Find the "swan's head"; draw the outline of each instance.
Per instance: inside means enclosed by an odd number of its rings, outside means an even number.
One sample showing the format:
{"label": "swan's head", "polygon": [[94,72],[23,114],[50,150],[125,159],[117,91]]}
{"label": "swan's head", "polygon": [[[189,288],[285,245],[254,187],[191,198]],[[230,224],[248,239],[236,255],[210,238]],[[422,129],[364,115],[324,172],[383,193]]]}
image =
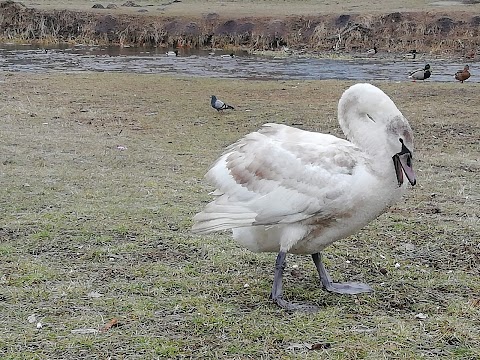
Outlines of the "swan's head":
{"label": "swan's head", "polygon": [[412,167],[413,139],[413,132],[407,120],[398,109],[392,100],[380,89],[370,84],[357,84],[352,86],[343,93],[338,105],[338,115],[340,126],[349,140],[370,155],[373,159],[392,158],[399,186],[404,183],[404,174],[412,185],[416,184],[415,174]]}

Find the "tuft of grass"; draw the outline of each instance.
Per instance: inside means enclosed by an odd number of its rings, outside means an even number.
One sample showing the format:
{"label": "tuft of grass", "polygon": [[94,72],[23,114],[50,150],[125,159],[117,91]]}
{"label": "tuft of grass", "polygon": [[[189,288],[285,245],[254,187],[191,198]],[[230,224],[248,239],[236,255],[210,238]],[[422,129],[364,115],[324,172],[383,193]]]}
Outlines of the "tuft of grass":
{"label": "tuft of grass", "polygon": [[[106,73],[84,74],[14,74],[5,77],[6,92],[0,94],[3,114],[0,142],[0,176],[2,220],[0,231],[0,303],[1,315],[0,357],[7,359],[94,358],[303,358],[358,359],[367,358],[422,358],[475,359],[480,356],[478,238],[480,220],[478,164],[480,130],[476,100],[479,84],[433,83],[423,84],[378,82],[410,121],[415,133],[415,165],[419,182],[399,204],[357,234],[333,245],[325,253],[326,263],[336,280],[356,279],[370,283],[376,290],[372,295],[340,296],[322,291],[310,258],[289,255],[284,288],[286,297],[318,305],[322,309],[316,314],[286,313],[268,301],[276,254],[253,254],[234,243],[227,232],[200,237],[191,235],[192,216],[209,201],[211,188],[202,176],[225,147],[264,123],[273,121],[342,136],[336,121],[336,104],[342,92],[353,83],[345,81],[249,81]],[[217,94],[237,109],[220,115],[209,107],[209,94]],[[100,328],[115,317],[120,325],[96,334],[75,334],[71,330]],[[452,104],[469,103],[461,112]],[[319,344],[318,350],[309,350],[305,344]],[[416,318],[419,313],[427,314],[427,319]],[[36,322],[27,321],[33,313]]]}

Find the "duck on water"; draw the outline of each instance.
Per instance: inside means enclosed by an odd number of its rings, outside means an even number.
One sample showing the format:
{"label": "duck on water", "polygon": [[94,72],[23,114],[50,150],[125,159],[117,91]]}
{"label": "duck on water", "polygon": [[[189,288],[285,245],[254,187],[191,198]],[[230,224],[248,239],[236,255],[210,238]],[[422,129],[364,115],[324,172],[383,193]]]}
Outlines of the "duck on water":
{"label": "duck on water", "polygon": [[178,55],[178,50],[173,50],[175,51],[170,51],[166,52],[166,56],[173,57],[177,57]]}
{"label": "duck on water", "polygon": [[431,68],[429,64],[427,64],[423,67],[425,68],[418,69],[414,71],[409,74],[409,78],[411,78],[414,82],[417,80],[425,80],[431,77]]}

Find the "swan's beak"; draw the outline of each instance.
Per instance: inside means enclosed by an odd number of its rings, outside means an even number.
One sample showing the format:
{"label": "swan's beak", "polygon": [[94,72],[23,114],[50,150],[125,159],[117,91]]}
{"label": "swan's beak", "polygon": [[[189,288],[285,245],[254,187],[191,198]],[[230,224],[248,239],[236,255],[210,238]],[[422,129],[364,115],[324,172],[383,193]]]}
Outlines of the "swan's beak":
{"label": "swan's beak", "polygon": [[416,177],[412,165],[412,156],[410,151],[402,143],[402,151],[394,155],[393,158],[398,184],[400,186],[404,183],[403,174],[405,174],[408,180],[412,186],[416,184]]}

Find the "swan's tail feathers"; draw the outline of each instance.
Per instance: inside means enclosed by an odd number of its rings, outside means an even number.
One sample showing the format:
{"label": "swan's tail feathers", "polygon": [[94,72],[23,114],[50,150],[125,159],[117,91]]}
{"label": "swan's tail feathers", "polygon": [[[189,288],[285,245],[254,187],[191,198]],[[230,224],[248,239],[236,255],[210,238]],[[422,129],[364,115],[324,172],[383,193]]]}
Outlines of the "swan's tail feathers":
{"label": "swan's tail feathers", "polygon": [[[195,215],[193,219],[195,223],[192,228],[193,233],[204,234],[212,232],[226,230],[239,227],[251,226],[254,221],[256,214],[254,213],[242,211],[236,208],[226,209],[223,206],[222,209],[208,209],[208,205],[204,212],[201,212]],[[231,210],[228,212],[225,210]]]}

